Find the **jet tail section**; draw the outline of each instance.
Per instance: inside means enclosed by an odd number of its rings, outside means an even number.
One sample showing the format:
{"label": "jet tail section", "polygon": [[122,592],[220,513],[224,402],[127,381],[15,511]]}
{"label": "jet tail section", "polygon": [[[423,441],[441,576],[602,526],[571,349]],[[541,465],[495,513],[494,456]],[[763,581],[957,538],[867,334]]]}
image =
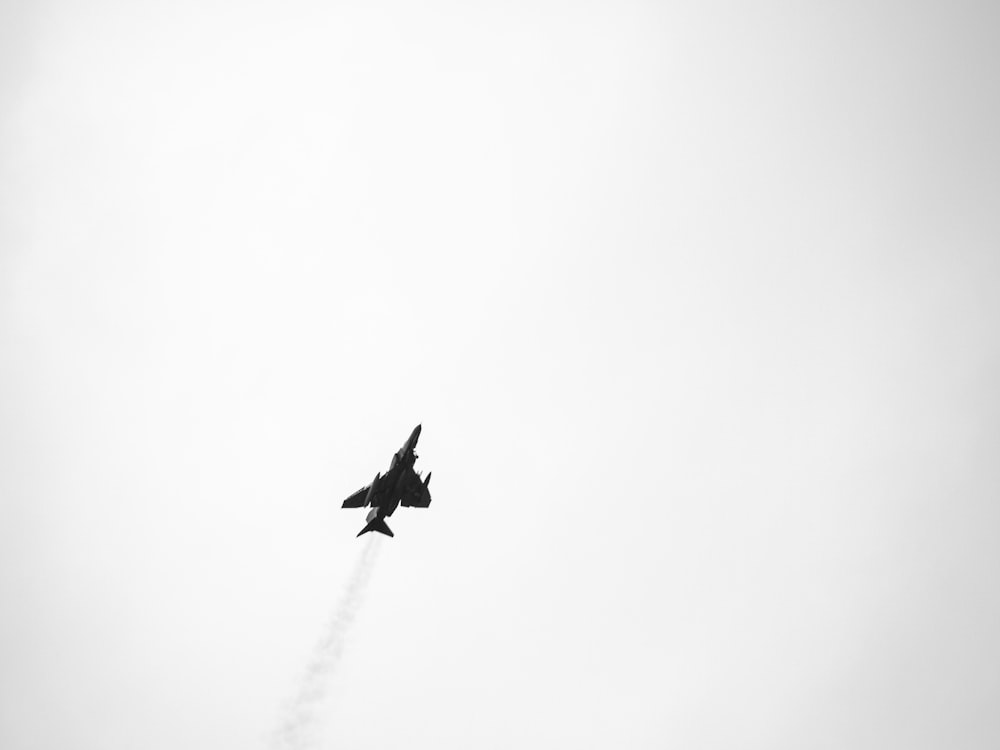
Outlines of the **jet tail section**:
{"label": "jet tail section", "polygon": [[369,522],[357,535],[359,537],[364,534],[370,532],[375,531],[391,537],[395,536],[383,518],[376,517]]}

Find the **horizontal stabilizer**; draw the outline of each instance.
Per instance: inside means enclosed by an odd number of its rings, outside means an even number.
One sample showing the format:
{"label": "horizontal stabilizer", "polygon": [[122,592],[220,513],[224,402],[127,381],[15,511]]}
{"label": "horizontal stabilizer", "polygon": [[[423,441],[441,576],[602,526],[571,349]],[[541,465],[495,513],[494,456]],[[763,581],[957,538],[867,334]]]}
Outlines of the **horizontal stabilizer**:
{"label": "horizontal stabilizer", "polygon": [[395,536],[383,518],[376,517],[369,522],[357,535],[359,537],[368,532],[376,531],[391,537]]}

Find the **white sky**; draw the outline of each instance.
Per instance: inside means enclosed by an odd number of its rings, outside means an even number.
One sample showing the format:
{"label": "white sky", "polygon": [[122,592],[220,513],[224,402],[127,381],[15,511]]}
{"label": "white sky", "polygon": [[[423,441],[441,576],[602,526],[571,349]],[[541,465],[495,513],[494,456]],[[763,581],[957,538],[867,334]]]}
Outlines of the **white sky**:
{"label": "white sky", "polygon": [[372,478],[420,421],[419,466],[434,472],[432,508],[397,512],[325,704],[322,748],[996,748],[1000,742],[1000,431],[1000,302],[1000,100],[996,10],[987,3],[519,3],[109,2],[6,3],[0,10],[0,743],[5,750],[263,749],[358,558],[363,512],[339,510],[341,499]]}

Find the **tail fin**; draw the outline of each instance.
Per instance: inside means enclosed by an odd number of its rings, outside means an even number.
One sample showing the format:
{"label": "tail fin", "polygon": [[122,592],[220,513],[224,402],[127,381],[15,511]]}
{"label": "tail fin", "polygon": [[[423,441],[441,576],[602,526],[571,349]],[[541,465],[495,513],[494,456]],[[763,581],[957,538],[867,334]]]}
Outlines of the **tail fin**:
{"label": "tail fin", "polygon": [[357,535],[359,537],[368,532],[376,531],[391,537],[395,536],[383,518],[376,517],[369,522]]}

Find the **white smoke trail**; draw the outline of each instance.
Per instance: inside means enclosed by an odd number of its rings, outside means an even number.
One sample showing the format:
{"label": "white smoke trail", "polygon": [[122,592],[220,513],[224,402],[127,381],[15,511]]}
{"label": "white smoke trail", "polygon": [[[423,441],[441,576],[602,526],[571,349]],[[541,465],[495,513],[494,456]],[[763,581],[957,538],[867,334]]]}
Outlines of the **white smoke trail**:
{"label": "white smoke trail", "polygon": [[303,750],[315,744],[313,733],[316,723],[316,710],[326,694],[329,682],[336,670],[343,652],[346,638],[358,612],[371,575],[380,545],[379,534],[371,534],[363,548],[345,589],[336,607],[323,636],[317,644],[294,697],[286,707],[271,744],[274,750]]}

